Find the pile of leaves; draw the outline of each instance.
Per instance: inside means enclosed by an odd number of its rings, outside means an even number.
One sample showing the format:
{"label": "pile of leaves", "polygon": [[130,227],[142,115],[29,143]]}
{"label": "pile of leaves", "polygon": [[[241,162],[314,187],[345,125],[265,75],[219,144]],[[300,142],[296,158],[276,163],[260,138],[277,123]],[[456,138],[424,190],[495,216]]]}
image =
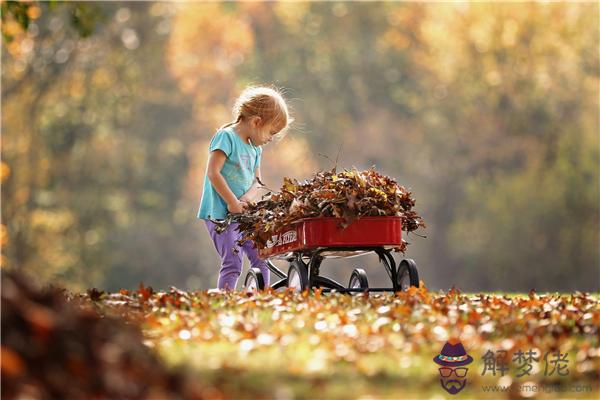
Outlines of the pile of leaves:
{"label": "pile of leaves", "polygon": [[[264,247],[271,234],[284,228],[301,219],[311,217],[339,217],[341,227],[346,227],[358,218],[368,216],[402,216],[403,231],[410,232],[426,227],[423,220],[413,208],[415,204],[410,191],[399,185],[393,178],[380,174],[373,168],[363,171],[355,169],[337,172],[335,168],[329,171],[319,172],[306,181],[301,183],[294,179],[285,178],[279,192],[270,193],[257,203],[249,204],[241,214],[230,214],[223,222],[217,223],[218,231],[222,231],[233,222],[238,223],[242,237],[240,242],[251,240],[259,247]],[[398,250],[404,251],[407,243],[403,240],[403,244]]]}
{"label": "pile of leaves", "polygon": [[[108,399],[125,398],[175,398],[198,399],[205,397],[200,386],[182,373],[168,371],[150,349],[143,344],[144,339],[138,324],[127,324],[123,319],[102,315],[89,306],[85,307],[68,300],[65,291],[54,288],[39,290],[21,276],[3,272],[1,297],[2,317],[1,359],[2,398],[53,398],[57,399],[78,398],[104,398]],[[91,297],[98,295],[99,291],[91,291]]]}

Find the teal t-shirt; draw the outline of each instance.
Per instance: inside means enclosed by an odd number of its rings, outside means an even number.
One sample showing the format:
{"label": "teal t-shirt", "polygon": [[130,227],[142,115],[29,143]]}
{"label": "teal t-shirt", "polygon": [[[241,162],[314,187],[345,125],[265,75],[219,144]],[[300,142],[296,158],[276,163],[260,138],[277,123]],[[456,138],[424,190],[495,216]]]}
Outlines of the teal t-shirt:
{"label": "teal t-shirt", "polygon": [[[249,143],[244,143],[240,136],[236,132],[233,127],[227,127],[216,132],[209,146],[209,153],[216,150],[220,150],[224,152],[227,158],[221,170],[221,174],[236,197],[239,198],[250,189],[254,181],[256,169],[259,167],[262,153],[262,149]],[[227,216],[228,212],[226,203],[217,192],[212,185],[205,173],[204,183],[200,206],[197,218],[204,219],[222,220]]]}

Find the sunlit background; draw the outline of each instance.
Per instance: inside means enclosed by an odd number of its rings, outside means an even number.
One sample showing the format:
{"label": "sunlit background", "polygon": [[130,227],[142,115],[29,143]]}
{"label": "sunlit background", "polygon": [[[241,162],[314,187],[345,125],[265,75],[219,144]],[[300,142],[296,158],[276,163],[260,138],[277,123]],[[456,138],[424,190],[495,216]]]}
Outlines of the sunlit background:
{"label": "sunlit background", "polygon": [[[265,147],[262,170],[266,186],[278,188],[284,176],[304,179],[320,169],[341,168],[374,166],[412,191],[417,210],[427,223],[426,238],[410,235],[407,256],[416,260],[422,281],[431,289],[447,289],[454,285],[466,291],[600,290],[599,24],[597,3],[330,3],[172,3],[134,2],[2,3],[2,268],[19,268],[43,283],[59,283],[75,290],[92,287],[112,290],[135,287],[142,281],[157,288],[207,289],[215,287],[220,263],[204,226],[196,217],[210,138],[217,127],[231,120],[231,105],[247,84],[273,84],[282,89],[297,121],[283,141]],[[385,271],[373,257],[325,263],[320,271],[346,283],[353,267],[365,266],[372,282],[387,281]]]}

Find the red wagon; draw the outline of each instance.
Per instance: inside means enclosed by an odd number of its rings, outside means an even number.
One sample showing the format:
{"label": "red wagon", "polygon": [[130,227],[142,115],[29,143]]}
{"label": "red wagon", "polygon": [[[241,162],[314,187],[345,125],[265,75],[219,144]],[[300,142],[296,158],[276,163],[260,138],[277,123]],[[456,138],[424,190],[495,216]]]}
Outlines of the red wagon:
{"label": "red wagon", "polygon": [[[300,291],[315,288],[322,288],[323,292],[335,291],[342,292],[359,292],[394,291],[405,290],[411,286],[419,286],[419,281],[416,263],[411,259],[404,259],[397,265],[391,253],[402,244],[402,217],[387,216],[385,217],[363,217],[356,220],[346,227],[342,227],[342,219],[326,217],[302,219],[286,228],[272,234],[265,246],[259,248],[259,256],[266,259],[269,270],[281,279],[270,286],[273,288],[290,287]],[[353,270],[347,287],[329,278],[320,275],[320,265],[325,258],[342,257],[348,258],[369,253],[376,253],[391,279],[392,287],[377,288],[369,286],[366,272],[359,267]],[[250,289],[264,289],[264,279],[259,268],[251,268],[245,277],[245,288]],[[272,263],[271,259],[282,259],[290,262],[287,275]]]}

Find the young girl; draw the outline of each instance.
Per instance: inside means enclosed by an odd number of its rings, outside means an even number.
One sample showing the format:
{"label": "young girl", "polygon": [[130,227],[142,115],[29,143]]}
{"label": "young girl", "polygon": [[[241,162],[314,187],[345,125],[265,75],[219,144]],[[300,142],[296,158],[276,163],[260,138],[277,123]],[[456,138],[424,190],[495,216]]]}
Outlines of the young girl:
{"label": "young girl", "polygon": [[260,164],[262,151],[261,147],[271,141],[275,135],[285,130],[291,122],[286,104],[280,93],[273,89],[264,87],[250,87],[243,91],[234,106],[234,121],[221,127],[213,137],[209,146],[209,156],[198,218],[204,219],[210,236],[221,259],[221,265],[217,288],[234,290],[242,270],[242,252],[246,254],[252,267],[260,268],[267,288],[269,284],[269,271],[264,260],[260,259],[253,243],[247,241],[241,247],[237,244],[240,234],[235,223],[230,225],[225,232],[218,234],[215,230],[215,224],[209,220],[222,220],[230,213],[241,213],[245,203],[255,200],[259,194]]}

